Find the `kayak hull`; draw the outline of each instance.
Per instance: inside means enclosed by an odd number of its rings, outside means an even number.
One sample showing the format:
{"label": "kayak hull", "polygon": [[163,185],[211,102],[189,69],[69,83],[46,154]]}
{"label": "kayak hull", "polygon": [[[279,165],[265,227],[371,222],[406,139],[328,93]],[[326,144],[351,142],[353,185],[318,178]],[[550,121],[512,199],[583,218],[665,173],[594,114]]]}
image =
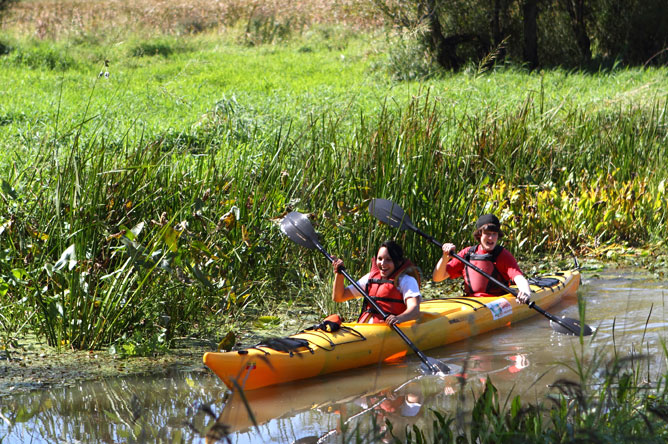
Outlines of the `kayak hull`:
{"label": "kayak hull", "polygon": [[[258,346],[232,352],[209,352],[204,355],[203,362],[230,388],[239,388],[250,390],[369,365],[383,361],[401,358],[412,351],[396,332],[384,324],[343,323],[341,329],[335,332],[328,332],[321,330],[306,330],[288,337],[307,345],[288,351],[281,351],[265,346]],[[494,297],[474,298],[453,298],[426,300],[421,303],[421,315],[419,320],[398,324],[404,334],[421,350],[439,347],[517,323],[538,313],[526,305],[517,303],[512,295]],[[532,300],[543,309],[548,309],[566,297],[575,295],[580,282],[579,271],[566,271],[542,277],[551,280],[552,285],[548,287],[532,286]]]}

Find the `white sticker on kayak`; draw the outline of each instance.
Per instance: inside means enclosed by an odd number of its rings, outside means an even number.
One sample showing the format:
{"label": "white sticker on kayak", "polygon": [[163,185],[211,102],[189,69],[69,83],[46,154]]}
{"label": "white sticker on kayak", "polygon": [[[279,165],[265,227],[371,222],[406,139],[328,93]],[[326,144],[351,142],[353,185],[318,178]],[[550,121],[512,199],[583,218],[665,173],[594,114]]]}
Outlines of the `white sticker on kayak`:
{"label": "white sticker on kayak", "polygon": [[504,298],[500,298],[484,305],[489,308],[492,313],[493,317],[495,320],[512,314],[512,306],[509,301]]}

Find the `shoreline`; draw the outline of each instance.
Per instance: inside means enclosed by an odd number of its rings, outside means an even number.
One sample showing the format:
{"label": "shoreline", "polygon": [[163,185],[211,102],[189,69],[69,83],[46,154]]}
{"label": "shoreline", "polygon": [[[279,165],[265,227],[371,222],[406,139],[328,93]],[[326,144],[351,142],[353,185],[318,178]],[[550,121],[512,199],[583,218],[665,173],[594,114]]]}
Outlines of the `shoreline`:
{"label": "shoreline", "polygon": [[141,375],[161,375],[177,369],[184,370],[203,368],[202,357],[205,352],[215,349],[215,345],[201,340],[189,338],[175,340],[178,345],[164,354],[152,357],[142,357],[122,358],[110,354],[105,350],[86,351],[58,350],[29,337],[18,340],[18,347],[0,352],[0,398],[36,390],[42,390],[54,386],[65,386],[100,379]]}

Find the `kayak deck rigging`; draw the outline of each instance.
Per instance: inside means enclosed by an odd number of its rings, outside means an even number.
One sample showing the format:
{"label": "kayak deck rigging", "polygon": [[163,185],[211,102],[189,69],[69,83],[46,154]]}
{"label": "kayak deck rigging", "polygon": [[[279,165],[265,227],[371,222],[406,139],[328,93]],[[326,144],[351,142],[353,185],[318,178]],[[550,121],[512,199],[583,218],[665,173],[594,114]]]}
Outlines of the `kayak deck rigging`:
{"label": "kayak deck rigging", "polygon": [[[305,348],[314,354],[315,348],[327,351],[333,351],[336,346],[367,340],[365,336],[353,328],[348,326],[342,325],[338,331],[347,339],[335,342],[333,338],[340,336],[313,328],[303,330],[293,335],[280,338],[268,338],[257,344],[242,350],[237,351],[238,354],[246,355],[250,349],[261,351],[266,354],[271,354],[265,349],[292,354],[299,348]],[[329,348],[305,337],[303,335],[312,335],[328,343]],[[293,337],[300,334],[300,338]],[[347,334],[348,333],[354,338],[350,338]]]}

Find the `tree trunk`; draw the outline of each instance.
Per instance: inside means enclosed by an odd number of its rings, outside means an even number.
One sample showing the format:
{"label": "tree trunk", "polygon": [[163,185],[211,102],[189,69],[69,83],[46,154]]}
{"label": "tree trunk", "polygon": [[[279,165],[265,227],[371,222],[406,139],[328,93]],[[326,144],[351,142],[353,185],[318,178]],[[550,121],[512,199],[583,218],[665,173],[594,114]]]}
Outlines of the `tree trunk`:
{"label": "tree trunk", "polygon": [[539,65],[537,35],[537,14],[538,16],[537,0],[525,0],[523,6],[524,43],[524,60],[529,66],[531,70],[536,69]]}
{"label": "tree trunk", "polygon": [[449,44],[443,34],[436,8],[436,0],[426,0],[426,17],[429,27],[429,45],[436,57],[437,62],[443,67],[447,69],[458,69],[461,63],[456,54],[456,47]]}
{"label": "tree trunk", "polygon": [[591,59],[591,43],[586,31],[586,23],[585,0],[565,0],[566,9],[571,19],[571,24],[582,61],[584,63],[588,63]]}
{"label": "tree trunk", "polygon": [[500,19],[501,9],[500,0],[494,0],[494,8],[492,20],[492,30],[493,46],[498,46],[502,39],[500,28]]}
{"label": "tree trunk", "polygon": [[492,28],[492,35],[493,43],[492,41],[493,50],[498,52],[495,58],[498,60],[504,60],[506,56],[506,48],[501,45],[505,37],[503,34],[501,27],[501,15],[507,5],[502,5],[502,0],[494,0],[494,8],[492,22],[491,26]]}

